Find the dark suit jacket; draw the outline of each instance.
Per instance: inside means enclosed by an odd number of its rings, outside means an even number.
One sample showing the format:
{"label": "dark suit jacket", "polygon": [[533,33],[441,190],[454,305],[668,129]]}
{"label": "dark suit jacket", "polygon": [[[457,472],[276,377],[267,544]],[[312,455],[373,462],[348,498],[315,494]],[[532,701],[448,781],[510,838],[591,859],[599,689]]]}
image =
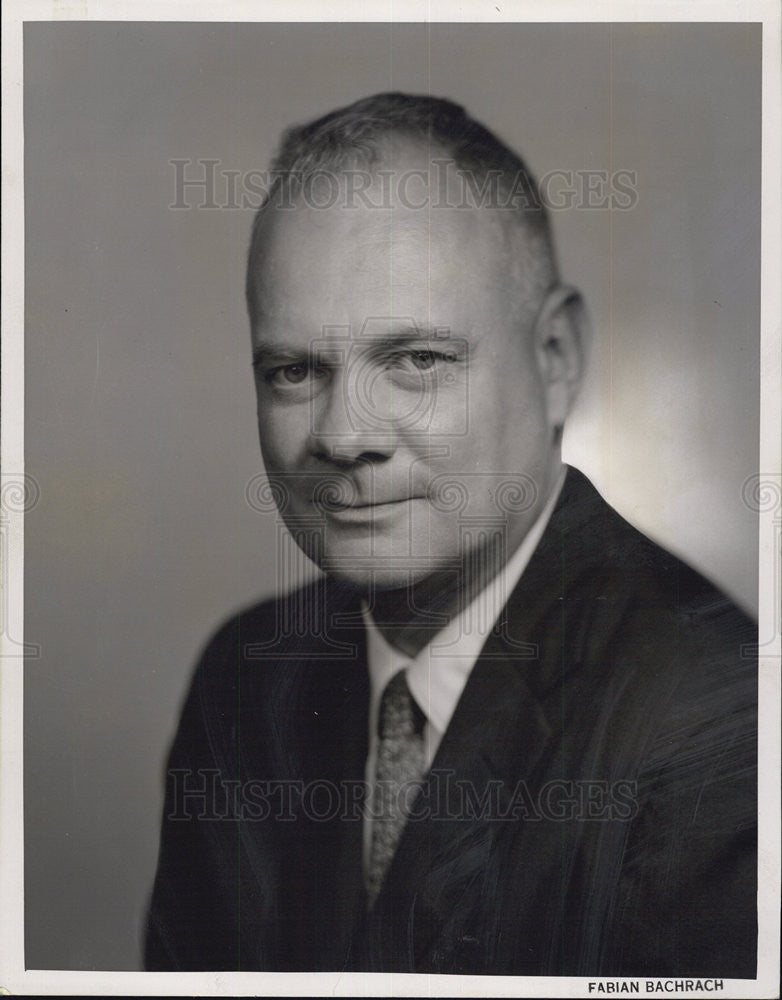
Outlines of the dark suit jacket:
{"label": "dark suit jacket", "polygon": [[357,807],[367,749],[368,682],[357,598],[335,583],[322,581],[276,602],[266,602],[230,620],[211,641],[198,667],[170,756],[160,856],[147,930],[146,961],[150,970],[359,970],[502,974],[755,977],[756,942],[756,641],[754,625],[702,577],[644,537],[609,508],[582,474],[571,469],[549,526],[468,680],[375,906],[367,913],[361,874],[362,815]]}

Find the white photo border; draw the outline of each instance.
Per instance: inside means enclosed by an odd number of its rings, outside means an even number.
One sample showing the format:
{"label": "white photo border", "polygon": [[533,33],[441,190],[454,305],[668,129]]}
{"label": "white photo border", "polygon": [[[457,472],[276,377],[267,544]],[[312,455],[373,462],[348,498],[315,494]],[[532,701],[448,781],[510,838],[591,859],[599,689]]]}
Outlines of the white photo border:
{"label": "white photo border", "polygon": [[[24,463],[24,184],[22,36],[24,21],[207,21],[586,22],[763,22],[763,87],[761,372],[759,490],[778,498],[759,514],[760,758],[759,962],[757,980],[723,980],[723,997],[767,998],[779,995],[780,809],[780,539],[782,535],[782,357],[780,272],[782,268],[780,209],[780,7],[772,0],[674,3],[669,0],[592,0],[589,5],[569,0],[527,0],[510,14],[505,6],[484,0],[377,3],[364,0],[333,0],[327,17],[312,0],[209,2],[202,0],[51,2],[11,0],[2,6],[3,128],[2,177],[2,409],[1,438],[3,516],[2,627],[0,631],[0,933],[0,992],[23,995],[392,996],[589,997],[587,978],[318,973],[153,973],[24,969],[22,660],[17,651],[23,632],[24,611],[23,564],[25,492]],[[689,992],[690,996],[710,996],[712,992]]]}

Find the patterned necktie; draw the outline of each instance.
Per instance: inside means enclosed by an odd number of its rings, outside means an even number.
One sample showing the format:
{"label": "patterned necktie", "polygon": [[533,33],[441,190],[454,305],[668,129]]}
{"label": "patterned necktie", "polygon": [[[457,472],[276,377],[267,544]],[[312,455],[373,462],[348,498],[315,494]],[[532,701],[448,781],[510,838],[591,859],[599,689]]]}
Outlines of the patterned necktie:
{"label": "patterned necktie", "polygon": [[388,683],[381,699],[378,726],[379,737],[373,805],[371,849],[366,881],[370,907],[375,901],[403,830],[407,815],[426,767],[423,734],[425,716],[411,694],[404,669],[396,673]]}

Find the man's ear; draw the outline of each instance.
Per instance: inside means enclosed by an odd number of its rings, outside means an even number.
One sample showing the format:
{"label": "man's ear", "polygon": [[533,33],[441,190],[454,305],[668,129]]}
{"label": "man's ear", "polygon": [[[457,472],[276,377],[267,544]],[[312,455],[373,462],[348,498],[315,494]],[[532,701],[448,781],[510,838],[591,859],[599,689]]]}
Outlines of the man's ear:
{"label": "man's ear", "polygon": [[576,288],[566,285],[558,285],[548,293],[535,322],[534,335],[536,355],[545,390],[549,423],[551,427],[561,428],[574,402],[583,378],[586,352],[591,335],[589,318],[581,294]]}

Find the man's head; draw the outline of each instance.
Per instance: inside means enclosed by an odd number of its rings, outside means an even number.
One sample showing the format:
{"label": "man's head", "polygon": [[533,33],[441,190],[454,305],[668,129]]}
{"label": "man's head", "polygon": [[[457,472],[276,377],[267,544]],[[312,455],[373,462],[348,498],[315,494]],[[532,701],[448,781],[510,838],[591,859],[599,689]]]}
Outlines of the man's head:
{"label": "man's head", "polygon": [[561,430],[581,375],[580,304],[576,293],[559,285],[546,215],[522,160],[456,105],[433,98],[388,94],[367,99],[287,134],[274,167],[278,177],[255,221],[248,263],[247,294],[252,330],[261,446],[269,479],[278,486],[281,513],[304,550],[325,569],[366,587],[396,588],[442,573],[470,574],[470,562],[502,562],[521,541],[544,504],[558,471]]}

